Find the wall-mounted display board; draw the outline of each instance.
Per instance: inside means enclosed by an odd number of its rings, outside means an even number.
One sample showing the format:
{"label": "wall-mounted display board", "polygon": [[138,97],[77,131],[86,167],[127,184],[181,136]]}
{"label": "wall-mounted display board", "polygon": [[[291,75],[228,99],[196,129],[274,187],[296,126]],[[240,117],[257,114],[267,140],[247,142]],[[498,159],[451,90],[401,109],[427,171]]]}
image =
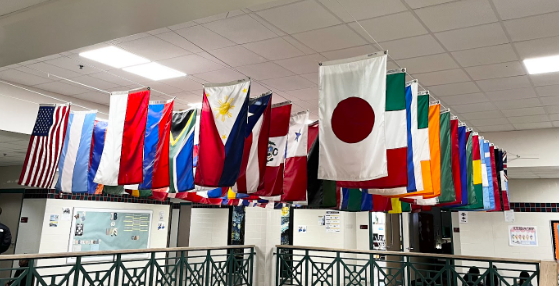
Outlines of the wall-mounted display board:
{"label": "wall-mounted display board", "polygon": [[[70,233],[69,252],[103,251],[114,250],[143,249],[147,249],[150,242],[152,215],[152,210],[128,210],[106,209],[84,208],[74,208]],[[107,260],[107,257],[99,257],[96,260]],[[87,260],[95,260],[90,257]]]}

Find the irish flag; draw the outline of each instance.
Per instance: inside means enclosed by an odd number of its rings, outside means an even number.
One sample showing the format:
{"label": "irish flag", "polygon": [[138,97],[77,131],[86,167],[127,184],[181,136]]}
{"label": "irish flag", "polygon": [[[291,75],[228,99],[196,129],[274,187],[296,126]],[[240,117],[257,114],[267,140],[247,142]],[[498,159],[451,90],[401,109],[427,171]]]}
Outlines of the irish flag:
{"label": "irish flag", "polygon": [[387,56],[385,52],[360,57],[323,63],[319,68],[320,85],[319,90],[319,141],[320,145],[318,178],[327,180],[340,181],[366,181],[388,176],[387,161],[387,153],[385,133],[386,87],[386,70]]}
{"label": "irish flag", "polygon": [[94,181],[96,183],[108,186],[129,185],[138,184],[143,181],[143,170],[142,166],[143,158],[144,138],[148,111],[148,107],[150,92],[149,88],[146,89],[123,92],[116,92],[111,94],[110,99],[109,119],[103,152],[99,166]]}

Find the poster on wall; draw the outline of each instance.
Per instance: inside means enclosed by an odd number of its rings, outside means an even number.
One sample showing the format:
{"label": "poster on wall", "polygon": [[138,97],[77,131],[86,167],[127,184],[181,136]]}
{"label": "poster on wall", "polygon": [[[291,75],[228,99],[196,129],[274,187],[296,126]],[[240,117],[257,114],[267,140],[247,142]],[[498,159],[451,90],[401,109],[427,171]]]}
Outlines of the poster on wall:
{"label": "poster on wall", "polygon": [[325,220],[325,226],[326,232],[337,233],[341,232],[340,225],[341,218],[340,216],[340,212],[338,211],[326,211]]}
{"label": "poster on wall", "polygon": [[554,257],[556,261],[559,261],[559,221],[551,221],[551,228],[553,247]]}
{"label": "poster on wall", "polygon": [[[114,250],[143,249],[147,249],[150,242],[152,214],[152,210],[126,210],[106,209],[84,208],[74,208],[70,234],[69,252],[97,251]],[[90,256],[87,260],[102,260],[111,259],[111,256]],[[144,257],[145,253],[140,255],[130,255],[130,258]],[[73,263],[75,258],[69,258],[67,263]]]}
{"label": "poster on wall", "polygon": [[509,228],[509,246],[538,246],[537,239],[537,230],[535,226],[512,226],[512,224]]}

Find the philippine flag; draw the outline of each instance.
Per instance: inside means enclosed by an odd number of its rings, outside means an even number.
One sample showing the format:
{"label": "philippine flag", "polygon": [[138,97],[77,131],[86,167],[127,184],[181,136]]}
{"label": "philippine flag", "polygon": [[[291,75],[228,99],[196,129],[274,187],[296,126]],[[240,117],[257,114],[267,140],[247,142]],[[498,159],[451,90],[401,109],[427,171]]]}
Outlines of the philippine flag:
{"label": "philippine flag", "polygon": [[150,89],[143,89],[134,91],[113,93],[110,99],[109,119],[103,152],[98,170],[95,177],[94,182],[108,186],[129,185],[142,183],[143,177],[143,167],[142,169],[143,156],[144,140],[148,109]]}
{"label": "philippine flag", "polygon": [[203,104],[201,113],[198,158],[198,162],[195,177],[195,185],[207,187],[230,187],[235,184],[239,176],[243,153],[247,123],[248,102],[250,86],[250,80],[242,80],[223,84],[206,84],[204,88]]}
{"label": "philippine flag", "polygon": [[247,128],[240,174],[236,184],[232,189],[238,193],[246,193],[251,194],[264,187],[264,177],[266,166],[268,141],[269,137],[271,109],[271,105],[272,93],[267,93],[260,97],[249,100],[249,111],[248,124]]}

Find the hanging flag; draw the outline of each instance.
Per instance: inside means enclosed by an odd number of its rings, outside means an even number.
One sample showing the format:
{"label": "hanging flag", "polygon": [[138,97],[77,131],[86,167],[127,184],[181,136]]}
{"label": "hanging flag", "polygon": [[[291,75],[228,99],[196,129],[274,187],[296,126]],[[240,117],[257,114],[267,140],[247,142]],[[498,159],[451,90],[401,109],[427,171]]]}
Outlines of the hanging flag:
{"label": "hanging flag", "polygon": [[420,146],[417,140],[418,136],[418,124],[417,107],[418,85],[417,79],[407,84],[406,95],[406,104],[408,139],[408,146],[412,146],[407,150],[408,160],[408,166],[407,170],[408,180],[408,184],[407,189],[408,193],[423,191],[423,186],[422,173],[420,159]]}
{"label": "hanging flag", "polygon": [[483,209],[486,210],[490,210],[490,204],[489,183],[487,169],[487,162],[485,157],[486,153],[484,141],[484,138],[481,136],[478,137],[479,143],[480,154],[481,170],[482,179],[483,201]]}
{"label": "hanging flag", "polygon": [[359,182],[345,181],[337,181],[338,186],[349,188],[367,188],[370,193],[388,195],[407,194],[407,178],[406,174],[407,162],[406,100],[406,94],[405,73],[399,71],[398,73],[388,74],[386,78],[386,101],[385,114],[386,126],[387,164],[388,176],[373,180]]}
{"label": "hanging flag", "polygon": [[94,124],[97,111],[72,111],[70,113],[67,125],[67,134],[65,138],[60,158],[58,180],[55,186],[56,190],[68,193],[88,193],[88,187],[89,156],[91,151],[91,144]]}
{"label": "hanging flag", "polygon": [[322,179],[341,181],[365,181],[388,176],[385,130],[386,82],[386,66],[387,56],[384,52],[360,57],[323,63],[319,68],[320,85],[319,92],[319,119],[321,123],[319,127],[320,147],[318,177]]}
{"label": "hanging flag", "polygon": [[97,172],[101,158],[102,153],[104,148],[105,138],[108,122],[106,121],[96,120],[94,124],[93,133],[91,141],[91,150],[89,162],[88,177],[88,194],[101,194],[103,190],[103,185],[98,184],[93,181]]}
{"label": "hanging flag", "polygon": [[281,103],[272,106],[270,124],[269,139],[267,153],[267,162],[265,172],[265,179],[264,188],[257,191],[254,195],[264,197],[269,200],[279,200],[283,190],[283,179],[286,149],[290,118],[291,108],[291,104]]}
{"label": "hanging flag", "polygon": [[[392,199],[388,197],[379,195],[374,195],[373,193],[372,197],[373,203],[373,212],[388,212],[392,210],[392,205],[391,201]],[[368,190],[363,190],[363,192],[368,192]]]}
{"label": "hanging flag", "polygon": [[460,158],[458,128],[458,121],[457,117],[450,120],[450,137],[451,159],[451,173],[453,181],[455,197],[454,201],[440,204],[439,206],[458,206],[462,204],[462,188],[460,168]]}
{"label": "hanging flag", "polygon": [[139,190],[159,189],[168,187],[170,182],[169,173],[169,139],[171,127],[171,119],[173,110],[174,100],[166,101],[153,101],[149,102],[146,129],[145,134],[143,166],[143,181],[139,186]]}
{"label": "hanging flag", "polygon": [[373,195],[358,189],[341,188],[337,204],[337,209],[344,211],[354,212],[365,211],[373,211],[373,202],[372,197]]}
{"label": "hanging flag", "polygon": [[466,207],[469,209],[475,209],[484,208],[484,198],[483,185],[482,168],[480,148],[480,141],[479,137],[477,133],[473,133],[472,140],[472,176],[473,180],[476,203],[474,204],[470,204]]}
{"label": "hanging flag", "polygon": [[491,167],[490,145],[490,144],[488,140],[483,140],[484,148],[484,150],[483,157],[484,155],[487,177],[488,185],[487,189],[488,189],[489,207],[487,210],[490,211],[495,209],[495,200],[493,186],[493,179]]}
{"label": "hanging flag", "polygon": [[101,159],[94,181],[94,182],[108,186],[129,185],[142,183],[143,178],[142,164],[143,156],[143,152],[137,152],[144,149],[144,137],[146,125],[150,92],[149,88],[127,92],[116,92],[111,94],[110,99],[109,120],[103,153]]}
{"label": "hanging flag", "polygon": [[[431,184],[433,193],[428,195],[423,195],[423,199],[417,199],[415,203],[423,205],[432,205],[436,204],[441,193],[441,156],[440,133],[440,104],[434,104],[429,107],[428,127],[429,135],[430,168],[431,178]],[[400,200],[408,202],[405,197]]]}
{"label": "hanging flag", "polygon": [[503,210],[510,210],[510,206],[508,190],[508,184],[507,163],[507,151],[503,151],[499,153],[502,153],[500,157],[502,158],[502,168],[500,177],[501,179],[501,194],[503,202]]}
{"label": "hanging flag", "polygon": [[238,193],[254,193],[259,189],[264,188],[264,176],[266,167],[267,153],[270,125],[272,93],[267,93],[257,98],[249,99],[249,113],[248,122],[245,139],[243,155],[239,177],[233,189]]}
{"label": "hanging flag", "polygon": [[460,171],[461,193],[461,205],[469,205],[469,195],[467,175],[467,150],[466,146],[467,142],[466,130],[466,126],[459,126],[458,131],[459,151]]}
{"label": "hanging flag", "polygon": [[[319,139],[317,135],[314,140],[312,145],[308,148],[307,163],[307,205],[317,207],[320,206],[322,196],[322,180],[318,179]],[[309,126],[309,138],[316,131],[318,130],[318,124]],[[318,135],[318,132],[315,133]]]}
{"label": "hanging flag", "polygon": [[281,201],[306,201],[307,179],[307,152],[308,130],[307,122],[309,119],[309,111],[303,111],[291,116],[289,131],[287,138],[287,148],[283,187],[283,193],[281,197]]}
{"label": "hanging flag", "polygon": [[250,80],[242,80],[223,84],[206,84],[204,88],[203,104],[200,121],[200,142],[198,152],[198,163],[195,175],[195,184],[207,187],[229,187],[234,185],[238,178],[243,156],[244,141],[247,123],[248,102],[250,86]]}
{"label": "hanging flag", "polygon": [[194,147],[195,125],[197,114],[197,109],[189,109],[191,110],[180,111],[172,113],[172,118],[170,134],[169,153],[169,176],[170,180],[169,193],[178,193],[194,189],[194,175],[193,171],[194,165],[193,151]]}
{"label": "hanging flag", "polygon": [[454,188],[452,162],[451,136],[450,127],[450,113],[451,112],[447,111],[440,114],[440,144],[441,164],[440,168],[441,172],[441,194],[439,197],[439,202],[441,203],[454,202],[456,198],[456,194]]}
{"label": "hanging flag", "polygon": [[496,170],[495,152],[495,148],[493,144],[490,144],[490,155],[491,165],[492,183],[494,198],[495,207],[494,208],[495,211],[502,211],[502,205],[499,186],[498,182],[498,178]]}
{"label": "hanging flag", "polygon": [[61,105],[45,104],[41,104],[39,107],[37,118],[31,135],[25,160],[19,180],[19,184],[25,186],[43,188],[51,188],[53,183],[61,152],[66,134],[68,119],[70,111],[70,104]]}
{"label": "hanging flag", "polygon": [[387,212],[391,214],[396,214],[405,212],[409,212],[411,211],[411,207],[409,203],[402,202],[399,198],[390,198],[390,201],[391,209]]}

